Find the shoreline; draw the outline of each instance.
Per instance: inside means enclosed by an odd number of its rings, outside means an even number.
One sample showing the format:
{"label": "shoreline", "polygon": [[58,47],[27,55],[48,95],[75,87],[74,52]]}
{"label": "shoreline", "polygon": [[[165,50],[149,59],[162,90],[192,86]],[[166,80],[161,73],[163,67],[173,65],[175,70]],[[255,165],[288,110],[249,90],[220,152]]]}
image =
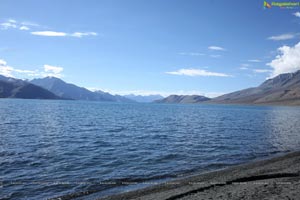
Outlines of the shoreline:
{"label": "shoreline", "polygon": [[238,165],[215,171],[180,178],[160,184],[147,187],[122,193],[94,199],[103,200],[137,199],[142,200],[160,199],[169,200],[182,199],[180,200],[195,199],[236,199],[245,198],[256,199],[263,198],[300,199],[300,151],[296,151],[264,160],[254,161],[244,164]]}

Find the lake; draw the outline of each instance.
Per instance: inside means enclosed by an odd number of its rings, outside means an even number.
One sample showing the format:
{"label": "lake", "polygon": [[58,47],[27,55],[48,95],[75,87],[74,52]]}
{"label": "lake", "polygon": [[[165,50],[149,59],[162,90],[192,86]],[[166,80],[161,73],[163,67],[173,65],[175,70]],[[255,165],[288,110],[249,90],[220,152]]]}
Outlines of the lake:
{"label": "lake", "polygon": [[200,105],[124,103],[109,103],[78,101],[0,99],[0,199],[43,199],[87,191],[92,193],[90,197],[111,194],[145,186],[145,182],[159,182],[186,175],[224,168],[229,166],[265,158],[300,149],[300,107],[262,106],[222,105]]}

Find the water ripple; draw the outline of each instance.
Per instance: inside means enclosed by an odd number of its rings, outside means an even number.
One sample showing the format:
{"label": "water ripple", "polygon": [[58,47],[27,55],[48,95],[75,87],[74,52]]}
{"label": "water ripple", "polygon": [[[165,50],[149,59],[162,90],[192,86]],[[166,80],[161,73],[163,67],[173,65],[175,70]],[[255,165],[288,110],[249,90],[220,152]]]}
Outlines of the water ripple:
{"label": "water ripple", "polygon": [[[43,199],[66,195],[72,193],[80,195],[87,191],[102,192],[122,186],[121,182],[135,182],[140,183],[144,181],[161,180],[172,178],[196,171],[200,172],[229,166],[294,150],[298,150],[300,145],[300,108],[296,107],[246,106],[200,105],[167,105],[145,104],[127,104],[69,101],[49,101],[0,99],[0,183],[2,199]],[[120,187],[119,192],[124,188]],[[112,182],[116,184],[107,184]]]}

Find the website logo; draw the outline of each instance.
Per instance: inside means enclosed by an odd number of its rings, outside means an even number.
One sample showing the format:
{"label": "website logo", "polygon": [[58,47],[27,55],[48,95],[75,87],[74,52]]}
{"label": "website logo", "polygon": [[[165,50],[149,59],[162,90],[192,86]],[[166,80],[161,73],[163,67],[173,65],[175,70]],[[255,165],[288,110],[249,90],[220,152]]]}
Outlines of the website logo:
{"label": "website logo", "polygon": [[268,2],[264,1],[264,8],[268,8],[268,9],[272,7]]}
{"label": "website logo", "polygon": [[296,2],[297,1],[291,2],[286,1],[282,2],[272,2],[270,3],[266,1],[264,1],[263,4],[263,8],[265,9],[269,9],[273,7],[278,7],[282,9],[294,9],[298,8],[299,10],[300,6],[300,1]]}

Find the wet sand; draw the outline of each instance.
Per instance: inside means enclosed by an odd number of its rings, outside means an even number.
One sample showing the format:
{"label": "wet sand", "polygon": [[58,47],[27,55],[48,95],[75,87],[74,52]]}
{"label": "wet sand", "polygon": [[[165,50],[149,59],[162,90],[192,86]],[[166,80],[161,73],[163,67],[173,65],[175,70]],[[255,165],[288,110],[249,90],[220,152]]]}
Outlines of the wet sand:
{"label": "wet sand", "polygon": [[287,199],[300,199],[300,152],[294,152],[285,155],[270,159],[236,166],[226,169],[179,179],[165,183],[148,187],[143,189],[127,192],[120,194],[99,198],[99,200],[182,200],[231,199],[276,199],[280,200]]}

